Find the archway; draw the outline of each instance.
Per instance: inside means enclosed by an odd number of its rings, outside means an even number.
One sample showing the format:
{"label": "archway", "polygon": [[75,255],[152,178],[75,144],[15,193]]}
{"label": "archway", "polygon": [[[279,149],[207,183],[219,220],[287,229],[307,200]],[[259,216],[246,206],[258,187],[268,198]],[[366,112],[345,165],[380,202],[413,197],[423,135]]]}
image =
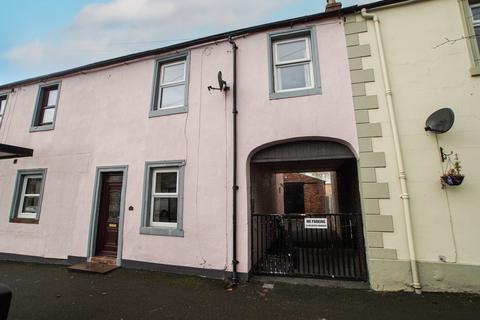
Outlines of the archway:
{"label": "archway", "polygon": [[365,281],[367,277],[364,240],[361,211],[356,158],[348,147],[338,142],[319,140],[303,140],[276,144],[259,150],[251,156],[250,165],[251,258],[253,274],[285,276],[349,279]]}

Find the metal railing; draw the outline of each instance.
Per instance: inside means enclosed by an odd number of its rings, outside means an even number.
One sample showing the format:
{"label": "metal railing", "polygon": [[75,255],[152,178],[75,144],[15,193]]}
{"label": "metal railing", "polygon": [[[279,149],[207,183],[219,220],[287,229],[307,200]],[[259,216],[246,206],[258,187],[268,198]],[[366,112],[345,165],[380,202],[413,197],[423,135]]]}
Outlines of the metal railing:
{"label": "metal railing", "polygon": [[[251,253],[253,273],[265,275],[292,276],[326,278],[337,278],[359,280],[366,280],[367,275],[362,220],[361,214],[341,213],[337,214],[252,214],[252,241]],[[322,226],[305,226],[305,220],[311,218],[321,218]]]}

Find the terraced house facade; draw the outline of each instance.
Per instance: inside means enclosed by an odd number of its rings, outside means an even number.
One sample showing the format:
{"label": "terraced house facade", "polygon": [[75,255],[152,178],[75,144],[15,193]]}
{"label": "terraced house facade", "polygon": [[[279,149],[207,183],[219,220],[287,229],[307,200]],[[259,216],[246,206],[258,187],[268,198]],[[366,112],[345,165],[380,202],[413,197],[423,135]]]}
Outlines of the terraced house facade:
{"label": "terraced house facade", "polygon": [[[478,91],[478,48],[476,40],[476,3],[452,0],[386,1],[343,9],[331,2],[324,13],[229,32],[163,48],[117,58],[0,87],[0,157],[0,258],[73,264],[108,262],[119,266],[242,280],[258,274],[362,281],[376,290],[479,290],[479,258],[474,245],[478,241],[475,191],[479,183],[479,173],[473,164],[478,152],[475,98]],[[447,153],[453,150],[461,157],[466,182],[458,186],[440,186],[440,177],[448,164],[440,160],[439,146]],[[451,130],[441,135],[424,131],[426,117],[441,107],[451,107],[457,118]],[[437,24],[429,28],[421,27],[428,12]],[[408,16],[409,28],[399,28]],[[454,12],[455,19],[441,20]],[[452,43],[441,45],[447,37]]]}

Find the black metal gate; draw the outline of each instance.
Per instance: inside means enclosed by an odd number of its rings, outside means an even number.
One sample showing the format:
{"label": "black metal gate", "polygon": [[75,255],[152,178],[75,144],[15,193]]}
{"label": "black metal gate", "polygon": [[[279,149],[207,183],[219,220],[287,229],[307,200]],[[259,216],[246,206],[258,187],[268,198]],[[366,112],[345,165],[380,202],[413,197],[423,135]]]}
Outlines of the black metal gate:
{"label": "black metal gate", "polygon": [[[366,280],[367,276],[364,241],[361,214],[252,214],[252,270],[254,274],[267,275],[346,279],[355,280]],[[322,218],[324,225],[311,228],[305,228],[305,220],[310,218]]]}

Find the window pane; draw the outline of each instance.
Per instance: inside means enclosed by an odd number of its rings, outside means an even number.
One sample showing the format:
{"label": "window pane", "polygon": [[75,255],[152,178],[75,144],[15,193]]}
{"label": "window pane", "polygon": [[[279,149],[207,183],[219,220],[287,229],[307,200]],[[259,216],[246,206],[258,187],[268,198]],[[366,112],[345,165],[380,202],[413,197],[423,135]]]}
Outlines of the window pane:
{"label": "window pane", "polygon": [[28,178],[27,180],[27,184],[25,194],[40,194],[40,193],[42,178]]}
{"label": "window pane", "polygon": [[168,65],[163,68],[162,83],[162,84],[166,84],[179,81],[183,81],[184,79],[185,67],[185,63],[180,63],[182,64]]}
{"label": "window pane", "polygon": [[58,90],[56,89],[54,90],[50,90],[45,93],[48,95],[47,106],[52,106],[56,105],[57,100]]}
{"label": "window pane", "polygon": [[109,203],[108,207],[109,217],[109,222],[111,221],[115,222],[115,220],[119,218],[120,213],[121,199],[121,193],[122,192],[114,190],[116,191],[110,191],[109,194]]}
{"label": "window pane", "polygon": [[3,115],[5,110],[6,104],[6,99],[4,98],[0,100],[0,115]]}
{"label": "window pane", "polygon": [[41,120],[41,124],[44,124],[53,123],[54,116],[55,112],[55,108],[51,108],[47,109],[44,109],[43,115]]}
{"label": "window pane", "polygon": [[177,223],[177,198],[154,198],[154,202],[152,220],[154,222],[170,222]]}
{"label": "window pane", "polygon": [[303,59],[307,59],[307,55],[306,40],[299,40],[299,41],[284,43],[277,45],[277,62],[284,62],[294,60]]}
{"label": "window pane", "polygon": [[480,20],[480,6],[472,8],[473,20]]}
{"label": "window pane", "polygon": [[22,213],[37,213],[38,211],[39,196],[28,196],[24,198],[23,206],[21,212]]}
{"label": "window pane", "polygon": [[476,27],[475,28],[475,32],[477,43],[480,47],[480,25]]}
{"label": "window pane", "polygon": [[184,105],[185,93],[185,85],[183,84],[179,85],[170,87],[162,88],[161,97],[161,108],[166,108],[173,107],[182,106]]}
{"label": "window pane", "polygon": [[177,173],[175,172],[159,172],[158,174],[157,172],[156,180],[155,193],[175,193],[177,192],[176,188],[177,184]]}
{"label": "window pane", "polygon": [[303,64],[301,65],[297,65],[281,67],[277,68],[278,85],[280,90],[292,89],[309,87],[311,86],[310,73],[310,64]]}

